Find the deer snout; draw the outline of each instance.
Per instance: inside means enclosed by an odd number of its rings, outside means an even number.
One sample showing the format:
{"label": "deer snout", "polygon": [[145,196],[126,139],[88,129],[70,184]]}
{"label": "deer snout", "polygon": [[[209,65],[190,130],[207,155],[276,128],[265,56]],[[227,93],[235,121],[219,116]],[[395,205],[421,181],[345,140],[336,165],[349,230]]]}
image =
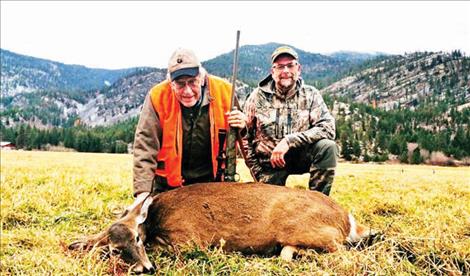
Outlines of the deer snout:
{"label": "deer snout", "polygon": [[88,245],[87,242],[83,241],[76,241],[68,245],[68,250],[82,250],[86,249]]}
{"label": "deer snout", "polygon": [[137,264],[131,269],[134,274],[143,274],[141,273],[150,274],[154,274],[156,270],[155,269],[151,263],[149,262],[150,263],[146,264],[141,263]]}
{"label": "deer snout", "polygon": [[148,273],[152,274],[155,273],[155,269],[151,262],[150,261],[145,251],[145,246],[144,248],[143,243],[137,250],[137,256],[135,256],[138,260],[131,270],[134,273]]}

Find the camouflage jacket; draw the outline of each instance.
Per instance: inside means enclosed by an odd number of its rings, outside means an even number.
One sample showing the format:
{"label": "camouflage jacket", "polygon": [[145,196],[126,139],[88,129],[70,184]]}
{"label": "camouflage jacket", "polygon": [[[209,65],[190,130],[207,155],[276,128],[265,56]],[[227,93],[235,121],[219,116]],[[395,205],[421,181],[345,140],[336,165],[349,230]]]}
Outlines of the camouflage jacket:
{"label": "camouflage jacket", "polygon": [[257,177],[262,170],[262,165],[270,162],[270,158],[272,151],[277,144],[285,137],[290,148],[295,148],[314,143],[324,138],[333,140],[335,137],[335,122],[318,90],[312,86],[305,85],[302,79],[297,80],[296,91],[287,97],[283,97],[275,93],[275,83],[270,75],[260,82],[258,87],[250,94],[245,103],[244,108],[244,112],[247,116],[247,125],[248,131],[244,140],[244,146],[247,156],[245,161],[248,166]]}

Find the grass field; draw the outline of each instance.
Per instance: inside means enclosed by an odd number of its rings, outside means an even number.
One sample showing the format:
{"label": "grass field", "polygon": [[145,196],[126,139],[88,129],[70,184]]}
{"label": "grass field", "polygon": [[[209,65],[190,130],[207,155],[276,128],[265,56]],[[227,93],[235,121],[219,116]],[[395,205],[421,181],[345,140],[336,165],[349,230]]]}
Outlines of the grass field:
{"label": "grass field", "polygon": [[[383,237],[364,249],[341,250],[330,254],[307,250],[290,263],[275,257],[244,256],[236,253],[223,253],[216,249],[205,251],[195,248],[188,248],[175,255],[162,249],[150,254],[151,261],[155,263],[158,275],[216,275],[220,274],[249,275],[304,275],[319,274],[354,275],[359,274],[404,275],[411,274],[420,275],[439,274],[468,275],[470,270],[470,167],[453,168],[445,167],[340,163],[331,196],[342,205],[353,213],[358,221],[383,232]],[[0,275],[88,275],[127,274],[116,258],[102,258],[99,252],[79,253],[67,251],[65,245],[78,238],[99,232],[112,223],[120,211],[133,202],[132,193],[132,155],[43,152],[1,151],[1,230]],[[308,175],[289,177],[288,186],[306,186]],[[242,181],[251,181],[246,168],[241,160],[238,165]]]}

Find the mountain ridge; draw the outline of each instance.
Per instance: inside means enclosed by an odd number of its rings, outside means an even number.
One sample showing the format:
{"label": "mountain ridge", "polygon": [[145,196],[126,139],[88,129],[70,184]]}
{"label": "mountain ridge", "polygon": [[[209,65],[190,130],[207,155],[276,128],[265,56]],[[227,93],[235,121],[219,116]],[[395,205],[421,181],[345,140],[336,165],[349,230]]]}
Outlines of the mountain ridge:
{"label": "mountain ridge", "polygon": [[107,84],[114,83],[116,80],[140,69],[136,67],[117,70],[96,68],[91,68],[81,65],[72,65],[50,60],[15,53],[8,50],[0,49],[1,71],[1,88],[2,96],[13,96],[19,93],[26,93],[49,90],[50,91],[82,91],[87,90],[100,89]]}
{"label": "mountain ridge", "polygon": [[[79,65],[67,65],[59,62],[17,54],[6,50],[1,50],[2,69],[1,74],[2,82],[1,86],[2,98],[1,102],[3,123],[16,124],[29,121],[36,125],[58,125],[67,126],[78,120],[82,123],[93,126],[100,125],[109,125],[136,115],[146,93],[151,87],[164,79],[166,74],[166,69],[146,67],[137,67],[119,70],[95,69]],[[250,89],[246,82],[251,83],[252,87],[256,85],[255,79],[258,75],[263,77],[269,73],[270,60],[270,53],[281,44],[277,43],[269,43],[261,45],[249,45],[241,47],[241,56],[239,68],[239,96],[243,102]],[[318,63],[330,62],[332,67],[342,63],[337,60],[297,49],[301,58],[303,59],[305,79],[309,82],[319,81],[325,76],[309,74],[309,70],[317,72],[322,71],[314,68],[326,67]],[[232,51],[203,62],[208,72],[225,78],[230,81],[232,66]],[[259,65],[251,63],[254,57],[259,57]],[[257,75],[253,75],[252,68],[258,71]],[[43,106],[38,109],[38,104]]]}
{"label": "mountain ridge", "polygon": [[[129,69],[125,71],[112,71],[117,74],[126,74],[113,82],[100,88],[89,86],[82,90],[68,89],[63,90],[56,88],[60,85],[45,86],[40,89],[17,93],[11,96],[7,89],[11,86],[5,85],[5,71],[2,69],[2,96],[1,103],[3,124],[14,125],[24,122],[33,122],[37,125],[43,125],[70,126],[77,120],[84,124],[92,126],[113,124],[130,118],[137,115],[144,98],[150,88],[161,81],[166,77],[166,70],[148,67]],[[335,97],[350,98],[356,101],[374,96],[375,102],[367,101],[362,102],[382,107],[390,103],[386,97],[380,97],[376,95],[389,94],[396,88],[388,86],[387,91],[380,92],[378,88],[365,85],[357,85],[356,90],[345,87],[347,83],[351,84],[355,80],[360,80],[377,78],[372,70],[379,71],[378,67],[386,61],[389,68],[386,75],[377,77],[385,80],[382,85],[388,80],[394,79],[393,72],[399,72],[395,65],[401,68],[413,67],[417,72],[426,72],[420,61],[403,58],[402,56],[371,56],[367,54],[344,52],[337,53],[343,58],[331,59],[323,55],[310,53],[293,47],[298,51],[302,68],[302,76],[307,83],[317,84],[322,81],[330,86],[321,89],[322,94],[330,94]],[[241,47],[239,80],[237,90],[242,103],[251,90],[257,84],[249,81],[254,80],[253,71],[259,71],[259,75],[263,77],[269,73],[270,53],[277,47],[284,44],[272,42],[260,45],[246,45]],[[231,72],[231,62],[233,51],[220,55],[202,63],[209,72],[229,79]],[[448,55],[437,53],[433,60],[428,66],[442,66],[442,59],[448,60]],[[39,59],[39,65],[32,68],[51,67],[50,63],[57,66],[57,62]],[[26,57],[26,62],[14,64],[13,69],[30,65],[32,57]],[[345,64],[347,59],[355,61],[349,61],[350,66],[338,72],[332,69]],[[9,63],[4,63],[4,53],[10,53],[2,51],[2,68],[7,68],[6,72],[15,71],[8,67]],[[33,71],[31,79],[37,75],[31,68],[25,67],[23,71],[28,72]],[[426,77],[419,83],[426,88]],[[456,59],[469,60],[460,54]],[[449,74],[450,70],[444,70],[441,75]],[[433,70],[428,72],[426,76],[433,76]],[[463,70],[469,70],[466,64]],[[334,83],[335,78],[342,79]],[[27,78],[23,83],[30,83]],[[465,97],[466,102],[470,101]]]}
{"label": "mountain ridge", "polygon": [[[270,72],[271,60],[271,54],[278,46],[286,45],[295,49],[299,56],[299,60],[302,65],[302,76],[309,84],[321,85],[320,80],[324,78],[328,80],[347,71],[364,61],[378,56],[375,55],[354,52],[333,57],[317,53],[308,52],[291,45],[272,42],[269,43],[257,45],[245,45],[239,48],[239,70],[238,74],[239,78],[249,85],[254,86]],[[224,77],[228,77],[232,75],[233,57],[233,50],[219,55],[201,63],[211,72],[215,72]],[[353,55],[357,57],[354,59],[348,58]]]}
{"label": "mountain ridge", "polygon": [[[343,159],[357,161],[384,161],[389,159],[412,163],[453,164],[452,158],[467,158],[470,154],[470,59],[457,50],[452,52],[418,52],[401,55],[371,57],[366,55],[341,53],[334,59],[298,50],[303,68],[302,75],[305,81],[318,87],[336,120],[337,143],[340,145]],[[166,69],[138,68],[113,82],[98,88],[78,90],[57,89],[57,85],[30,91],[17,93],[12,96],[5,96],[4,73],[2,69],[2,90],[0,127],[2,131],[2,136],[16,142],[19,146],[27,148],[40,148],[46,143],[57,145],[60,140],[63,145],[80,151],[125,152],[132,141],[141,105],[150,88],[166,78]],[[269,61],[271,50],[279,44],[268,44],[242,47],[237,93],[242,105],[244,100],[256,84],[253,69],[258,70],[263,77],[269,73]],[[231,70],[231,51],[203,63],[210,73],[228,78]],[[16,65],[16,69],[24,69],[15,81],[27,84],[37,76],[38,70]],[[338,65],[350,64],[339,71]]]}

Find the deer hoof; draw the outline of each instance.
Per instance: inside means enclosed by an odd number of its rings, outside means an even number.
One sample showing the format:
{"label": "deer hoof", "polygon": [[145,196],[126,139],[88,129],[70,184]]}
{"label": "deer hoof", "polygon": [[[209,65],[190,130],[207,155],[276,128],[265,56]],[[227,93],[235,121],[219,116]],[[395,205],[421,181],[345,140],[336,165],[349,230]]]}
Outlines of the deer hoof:
{"label": "deer hoof", "polygon": [[297,252],[299,250],[294,246],[286,245],[286,247],[285,245],[281,251],[280,256],[284,261],[291,261],[293,257],[293,254]]}

